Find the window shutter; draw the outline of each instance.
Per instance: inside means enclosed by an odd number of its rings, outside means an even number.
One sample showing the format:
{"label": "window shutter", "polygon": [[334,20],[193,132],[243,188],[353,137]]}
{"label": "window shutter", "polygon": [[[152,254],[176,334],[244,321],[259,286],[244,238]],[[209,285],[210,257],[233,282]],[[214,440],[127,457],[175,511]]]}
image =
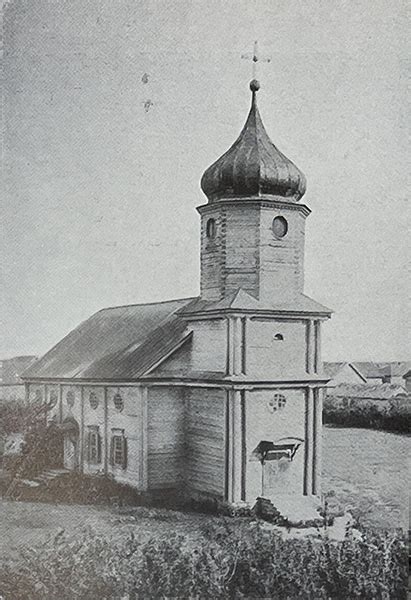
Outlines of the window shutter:
{"label": "window shutter", "polygon": [[123,454],[122,467],[123,469],[127,469],[127,453],[128,455],[127,448],[127,438],[123,437]]}
{"label": "window shutter", "polygon": [[102,442],[100,433],[97,433],[97,463],[101,463],[102,457]]}
{"label": "window shutter", "polygon": [[114,439],[115,438],[111,437],[110,444],[110,465],[113,466],[114,466]]}

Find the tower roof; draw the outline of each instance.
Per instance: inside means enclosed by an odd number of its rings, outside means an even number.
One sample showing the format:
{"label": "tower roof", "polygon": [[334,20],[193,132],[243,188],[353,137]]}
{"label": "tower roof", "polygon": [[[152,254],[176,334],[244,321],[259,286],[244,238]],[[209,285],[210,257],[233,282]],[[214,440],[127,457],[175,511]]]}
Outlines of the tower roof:
{"label": "tower roof", "polygon": [[250,84],[252,95],[251,107],[245,124],[238,138],[230,148],[204,172],[201,181],[201,187],[211,203],[221,198],[269,195],[285,197],[292,201],[299,201],[306,189],[306,180],[304,175],[271,141],[265,129],[257,105],[256,94],[261,84],[256,80],[252,80]]}

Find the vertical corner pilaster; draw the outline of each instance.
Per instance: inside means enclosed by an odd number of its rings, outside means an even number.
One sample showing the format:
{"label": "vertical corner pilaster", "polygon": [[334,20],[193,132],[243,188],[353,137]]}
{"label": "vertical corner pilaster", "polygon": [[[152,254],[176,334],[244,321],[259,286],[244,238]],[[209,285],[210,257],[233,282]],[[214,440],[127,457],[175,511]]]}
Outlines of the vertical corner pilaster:
{"label": "vertical corner pilaster", "polygon": [[226,321],[226,375],[231,375],[233,372],[233,326],[231,318],[227,316]]}
{"label": "vertical corner pilaster", "polygon": [[108,390],[107,386],[104,386],[104,399],[103,403],[104,415],[104,461],[103,465],[104,469],[104,474],[108,475],[108,454],[109,450],[108,427]]}
{"label": "vertical corner pilaster", "polygon": [[311,495],[312,493],[313,482],[312,478],[313,472],[313,410],[314,406],[313,401],[313,389],[309,387],[306,391],[305,406],[305,425],[304,470],[304,495]]}
{"label": "vertical corner pilaster", "polygon": [[245,411],[244,392],[236,389],[232,389],[227,392],[226,411],[226,496],[228,501],[234,503],[245,499]]}
{"label": "vertical corner pilaster", "polygon": [[308,320],[306,323],[306,372],[309,374],[313,374],[315,371],[315,332],[314,321]]}
{"label": "vertical corner pilaster", "polygon": [[314,389],[314,406],[313,429],[313,469],[312,492],[315,495],[319,496],[321,492],[322,456],[322,422],[323,400],[323,390],[318,388]]}
{"label": "vertical corner pilaster", "polygon": [[63,420],[63,385],[60,383],[58,387],[58,405],[59,423],[61,424]]}
{"label": "vertical corner pilaster", "polygon": [[79,439],[80,445],[80,462],[79,469],[82,474],[84,471],[84,434],[85,436],[84,427],[84,388],[82,384],[80,387],[80,441]]}
{"label": "vertical corner pilaster", "polygon": [[44,419],[44,423],[47,428],[48,422],[48,412],[47,392],[47,384],[43,384],[43,399]]}
{"label": "vertical corner pilaster", "polygon": [[28,406],[30,403],[30,384],[26,382],[25,381],[24,387],[25,385],[25,404]]}
{"label": "vertical corner pilaster", "polygon": [[314,325],[315,339],[314,365],[314,369],[316,374],[320,374],[322,370],[321,349],[321,320],[316,320]]}
{"label": "vertical corner pilaster", "polygon": [[236,316],[227,318],[227,351],[226,374],[229,375],[242,375],[246,373],[246,318]]}
{"label": "vertical corner pilaster", "polygon": [[148,386],[142,386],[141,389],[141,450],[140,473],[140,483],[142,491],[148,491]]}
{"label": "vertical corner pilaster", "polygon": [[233,317],[234,333],[234,344],[233,348],[234,354],[234,375],[242,375],[242,366],[243,362],[242,353],[243,348],[242,341],[242,319],[239,317]]}
{"label": "vertical corner pilaster", "polygon": [[241,371],[244,376],[247,371],[247,336],[248,320],[245,316],[241,320],[241,350],[242,360]]}

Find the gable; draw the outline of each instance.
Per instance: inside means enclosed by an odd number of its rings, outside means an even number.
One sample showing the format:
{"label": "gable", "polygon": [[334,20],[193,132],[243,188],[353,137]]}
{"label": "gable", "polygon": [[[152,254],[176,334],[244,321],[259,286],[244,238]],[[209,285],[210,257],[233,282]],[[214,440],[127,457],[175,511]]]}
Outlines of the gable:
{"label": "gable", "polygon": [[187,375],[190,369],[192,345],[192,337],[185,342],[185,343],[172,353],[159,364],[147,373],[152,377],[182,376]]}
{"label": "gable", "polygon": [[364,384],[368,382],[362,375],[351,363],[343,362],[324,362],[324,372],[330,380],[329,385],[338,385],[343,383],[356,384]]}

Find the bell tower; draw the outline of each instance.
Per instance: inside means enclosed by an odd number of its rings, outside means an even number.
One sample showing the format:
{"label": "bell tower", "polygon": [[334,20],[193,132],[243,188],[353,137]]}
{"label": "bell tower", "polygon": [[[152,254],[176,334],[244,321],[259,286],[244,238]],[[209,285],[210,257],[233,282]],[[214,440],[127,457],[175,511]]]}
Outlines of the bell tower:
{"label": "bell tower", "polygon": [[[321,350],[321,324],[330,317],[332,311],[304,294],[304,252],[305,222],[311,210],[300,202],[306,190],[306,179],[301,170],[275,146],[266,132],[257,105],[260,84],[254,77],[250,83],[251,105],[244,127],[234,144],[204,172],[200,185],[208,201],[198,208],[201,218],[201,296],[183,310],[193,335],[191,362],[194,379],[200,372],[212,380],[213,391],[220,380],[224,406],[224,448],[219,455],[220,465],[224,465],[224,498],[230,502],[254,502],[257,497],[269,499],[288,518],[294,500],[299,498],[293,509],[300,520],[300,501],[303,496],[310,519],[319,517],[316,508],[321,487],[322,388],[328,383],[322,371]],[[202,394],[192,391],[192,398],[196,393],[210,420],[214,418],[215,407],[208,412]]]}
{"label": "bell tower", "polygon": [[306,190],[305,176],[271,141],[264,127],[257,105],[257,93],[261,85],[254,79],[250,84],[252,96],[251,107],[245,124],[239,136],[230,149],[206,170],[201,181],[201,187],[209,202],[198,209],[202,219],[201,230],[201,296],[203,300],[218,301],[229,296],[240,288],[267,306],[274,300],[288,302],[303,292],[304,274],[304,243],[305,221],[311,210],[299,202]]}

